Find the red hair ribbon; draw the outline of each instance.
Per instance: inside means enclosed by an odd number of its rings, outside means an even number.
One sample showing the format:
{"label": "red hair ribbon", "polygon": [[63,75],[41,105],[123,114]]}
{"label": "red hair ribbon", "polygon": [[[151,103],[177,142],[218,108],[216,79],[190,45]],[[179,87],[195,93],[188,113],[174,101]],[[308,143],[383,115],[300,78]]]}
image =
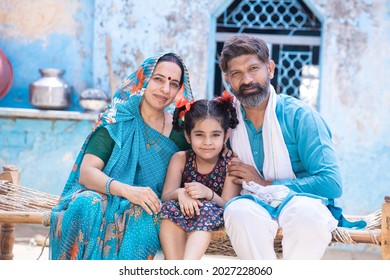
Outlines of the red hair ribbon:
{"label": "red hair ribbon", "polygon": [[179,113],[179,117],[182,118],[183,118],[186,112],[190,111],[191,107],[194,102],[192,99],[189,103],[188,99],[181,97],[176,102],[176,108],[183,108],[181,107],[185,106],[185,110],[184,110]]}
{"label": "red hair ribbon", "polygon": [[225,91],[220,95],[222,96],[217,97],[216,100],[219,101],[229,102],[232,103],[234,99],[234,96],[230,95],[227,91]]}

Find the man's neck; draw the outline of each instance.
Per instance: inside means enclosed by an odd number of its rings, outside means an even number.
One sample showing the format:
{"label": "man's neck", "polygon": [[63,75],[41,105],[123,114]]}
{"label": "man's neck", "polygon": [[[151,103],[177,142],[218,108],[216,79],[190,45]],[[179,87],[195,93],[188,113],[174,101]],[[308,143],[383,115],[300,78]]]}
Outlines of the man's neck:
{"label": "man's neck", "polygon": [[243,106],[246,114],[246,118],[250,120],[252,122],[256,129],[257,130],[261,127],[264,121],[265,112],[268,102],[270,94],[259,106],[251,108]]}

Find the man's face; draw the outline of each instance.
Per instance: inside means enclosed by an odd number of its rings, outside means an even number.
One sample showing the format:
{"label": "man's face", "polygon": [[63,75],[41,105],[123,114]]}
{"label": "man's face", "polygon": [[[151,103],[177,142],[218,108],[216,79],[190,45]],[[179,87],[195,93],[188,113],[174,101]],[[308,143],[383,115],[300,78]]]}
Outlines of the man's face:
{"label": "man's face", "polygon": [[225,79],[230,83],[233,94],[236,96],[243,106],[251,108],[259,106],[267,97],[269,93],[269,89],[270,81],[273,77],[274,71],[274,63],[272,60],[267,64],[263,63],[256,55],[242,55],[230,60],[227,64],[227,72],[225,75]]}

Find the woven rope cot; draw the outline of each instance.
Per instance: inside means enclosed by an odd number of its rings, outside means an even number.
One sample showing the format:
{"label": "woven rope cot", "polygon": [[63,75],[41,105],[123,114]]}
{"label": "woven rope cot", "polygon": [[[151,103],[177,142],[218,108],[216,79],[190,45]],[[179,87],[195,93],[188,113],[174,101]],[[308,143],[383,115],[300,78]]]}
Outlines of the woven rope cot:
{"label": "woven rope cot", "polygon": [[[356,216],[346,217],[350,220],[363,220],[367,222],[367,227],[360,230],[355,230],[339,227],[332,232],[332,240],[330,244],[331,245],[338,243],[351,244],[370,244],[381,245],[381,217],[382,211],[378,210],[373,213],[365,216]],[[224,230],[222,230],[217,232],[213,233],[212,241],[205,254],[213,255],[236,256],[229,238]],[[274,244],[274,248],[278,258],[282,258],[282,243],[283,233],[281,229],[279,229],[276,236]]]}
{"label": "woven rope cot", "polygon": [[[14,166],[3,166],[4,172],[0,174],[0,222],[1,226],[0,237],[0,259],[13,259],[13,255],[12,251],[15,240],[14,228],[16,223],[38,224],[49,225],[51,208],[56,205],[59,197],[51,194],[20,186],[19,179],[19,170]],[[390,196],[386,196],[382,208],[371,214],[363,216],[345,216],[351,221],[364,219],[367,223],[366,229],[356,230],[338,227],[332,233],[332,241],[330,245],[338,243],[351,244],[374,244],[381,247],[382,259],[390,260]],[[213,232],[212,240],[205,254],[212,255],[236,256],[229,238],[224,230]],[[282,258],[282,242],[283,234],[280,228],[273,244],[278,258]]]}

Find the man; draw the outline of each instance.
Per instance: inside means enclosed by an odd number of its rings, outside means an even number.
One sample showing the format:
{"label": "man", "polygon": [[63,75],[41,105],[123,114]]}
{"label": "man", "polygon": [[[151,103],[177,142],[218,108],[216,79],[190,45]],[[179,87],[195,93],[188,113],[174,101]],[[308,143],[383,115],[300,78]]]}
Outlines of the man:
{"label": "man", "polygon": [[230,144],[242,162],[229,165],[228,173],[237,177],[236,182],[247,186],[251,184],[260,188],[287,187],[290,192],[279,204],[268,204],[250,191],[228,203],[224,214],[226,230],[231,240],[234,249],[240,259],[276,259],[274,248],[274,239],[280,226],[283,231],[283,259],[321,259],[331,239],[331,232],[337,227],[338,222],[327,208],[328,203],[341,196],[342,191],[340,171],[332,142],[330,130],[319,114],[298,99],[285,95],[277,95],[269,81],[274,77],[275,63],[269,57],[269,51],[265,42],[257,37],[241,34],[226,41],[221,53],[220,64],[229,88],[236,98],[236,107],[240,122],[237,128],[231,132]]}

